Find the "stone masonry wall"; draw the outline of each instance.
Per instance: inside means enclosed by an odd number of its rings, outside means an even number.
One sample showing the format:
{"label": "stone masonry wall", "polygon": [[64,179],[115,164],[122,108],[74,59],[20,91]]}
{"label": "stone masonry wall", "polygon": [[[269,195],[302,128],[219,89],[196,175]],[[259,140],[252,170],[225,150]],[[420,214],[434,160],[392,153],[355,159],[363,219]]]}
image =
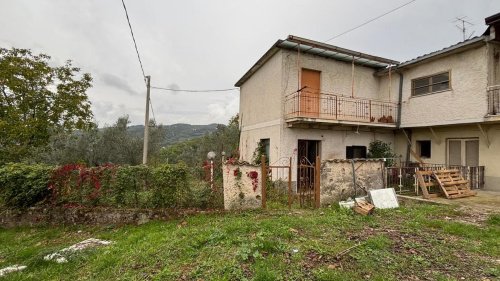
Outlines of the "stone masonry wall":
{"label": "stone masonry wall", "polygon": [[256,209],[262,207],[261,174],[261,166],[253,165],[246,163],[230,163],[226,162],[223,166],[224,205],[225,210],[244,209]]}
{"label": "stone masonry wall", "polygon": [[0,209],[0,228],[5,228],[44,225],[115,225],[134,224],[141,224],[149,222],[151,220],[169,220],[181,218],[191,214],[221,212],[220,210],[177,209],[124,209],[97,207],[98,208],[69,208],[46,206],[34,207],[25,210],[7,209]]}
{"label": "stone masonry wall", "polygon": [[[366,191],[374,189],[380,189],[384,187],[384,163],[383,159],[353,159],[354,163],[354,170],[351,160],[341,159],[336,159],[332,160],[326,160],[322,161],[321,165],[320,198],[322,206],[339,202],[350,197],[366,195]],[[356,187],[354,187],[353,170],[355,175]]]}

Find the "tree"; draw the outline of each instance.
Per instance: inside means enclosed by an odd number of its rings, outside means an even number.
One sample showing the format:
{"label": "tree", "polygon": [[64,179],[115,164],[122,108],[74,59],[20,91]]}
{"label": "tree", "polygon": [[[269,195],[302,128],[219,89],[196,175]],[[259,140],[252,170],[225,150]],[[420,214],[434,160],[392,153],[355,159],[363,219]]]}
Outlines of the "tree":
{"label": "tree", "polygon": [[14,48],[10,49],[0,48],[0,136],[0,164],[9,161],[19,161],[29,154],[32,149],[44,146],[48,143],[51,136],[59,132],[68,132],[78,129],[86,129],[92,127],[92,112],[86,92],[91,86],[92,78],[87,72],[79,76],[80,69],[72,65],[71,61],[67,61],[63,66],[53,66],[49,64],[50,56],[43,54],[34,55],[30,50]]}
{"label": "tree", "polygon": [[227,157],[233,157],[238,158],[239,154],[238,150],[240,133],[239,124],[239,116],[237,115],[230,119],[228,125],[218,125],[217,130],[202,137],[191,139],[171,145],[161,149],[159,162],[178,163],[182,162],[193,168],[200,170],[207,159],[207,153],[210,151],[214,151],[217,155],[215,162],[215,178],[220,177],[222,173],[220,162],[222,152],[224,151]]}
{"label": "tree", "polygon": [[[77,131],[70,133],[63,132],[52,136],[51,137],[48,145],[39,151],[36,156],[32,157],[31,161],[61,165],[75,163],[84,163],[89,166],[95,166],[107,163],[137,165],[142,163],[143,137],[130,132],[129,127],[130,122],[128,116],[121,116],[113,125],[98,129],[97,127],[84,131]],[[161,125],[157,126],[152,120],[150,123],[149,156],[152,164],[158,157],[161,146],[166,134],[165,127]]]}

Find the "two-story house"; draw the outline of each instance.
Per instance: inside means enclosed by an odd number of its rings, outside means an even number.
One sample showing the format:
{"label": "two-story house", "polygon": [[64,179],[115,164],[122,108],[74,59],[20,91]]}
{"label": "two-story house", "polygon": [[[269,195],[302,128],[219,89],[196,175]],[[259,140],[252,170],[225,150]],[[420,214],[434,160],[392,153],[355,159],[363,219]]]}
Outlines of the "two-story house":
{"label": "two-story house", "polygon": [[[422,160],[428,163],[475,166],[485,166],[485,187],[500,189],[500,116],[499,100],[500,70],[499,62],[500,50],[500,13],[485,19],[489,27],[483,35],[403,63],[334,46],[294,36],[276,42],[243,76],[236,84],[240,89],[240,118],[241,122],[240,155],[242,160],[251,161],[258,144],[264,144],[271,163],[276,162],[283,158],[293,157],[295,166],[304,156],[312,161],[318,154],[322,159],[341,158],[366,158],[368,144],[375,139],[392,144],[395,152],[408,160]],[[292,178],[296,178],[295,168]]]}

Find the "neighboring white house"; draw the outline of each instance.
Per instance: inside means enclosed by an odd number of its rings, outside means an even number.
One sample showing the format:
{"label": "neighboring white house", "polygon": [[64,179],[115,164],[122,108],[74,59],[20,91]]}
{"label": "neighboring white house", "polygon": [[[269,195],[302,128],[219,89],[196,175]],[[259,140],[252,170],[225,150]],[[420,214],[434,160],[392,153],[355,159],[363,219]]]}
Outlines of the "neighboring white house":
{"label": "neighboring white house", "polygon": [[[272,164],[283,158],[293,157],[294,166],[303,156],[313,161],[319,155],[322,159],[343,158],[364,158],[370,141],[379,140],[392,144],[397,154],[403,156],[403,160],[416,161],[415,156],[428,163],[473,166],[484,166],[485,188],[500,189],[500,13],[485,19],[489,27],[483,35],[403,63],[334,46],[294,36],[276,42],[236,84],[240,89],[240,119],[241,125],[240,160],[251,161],[259,142],[264,144]],[[292,179],[296,179],[296,169],[293,169]]]}

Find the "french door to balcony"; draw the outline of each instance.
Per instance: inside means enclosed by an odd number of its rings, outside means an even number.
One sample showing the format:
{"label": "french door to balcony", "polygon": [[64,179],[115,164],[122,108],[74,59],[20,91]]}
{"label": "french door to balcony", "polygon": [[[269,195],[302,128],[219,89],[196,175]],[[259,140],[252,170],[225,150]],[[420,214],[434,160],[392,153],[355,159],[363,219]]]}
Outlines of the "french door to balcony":
{"label": "french door to balcony", "polygon": [[321,72],[313,70],[305,69],[301,69],[301,88],[305,87],[300,93],[300,116],[309,117],[319,117],[320,91],[320,76]]}
{"label": "french door to balcony", "polygon": [[469,166],[479,166],[479,138],[471,138],[469,139],[447,139],[447,159],[448,165]]}

